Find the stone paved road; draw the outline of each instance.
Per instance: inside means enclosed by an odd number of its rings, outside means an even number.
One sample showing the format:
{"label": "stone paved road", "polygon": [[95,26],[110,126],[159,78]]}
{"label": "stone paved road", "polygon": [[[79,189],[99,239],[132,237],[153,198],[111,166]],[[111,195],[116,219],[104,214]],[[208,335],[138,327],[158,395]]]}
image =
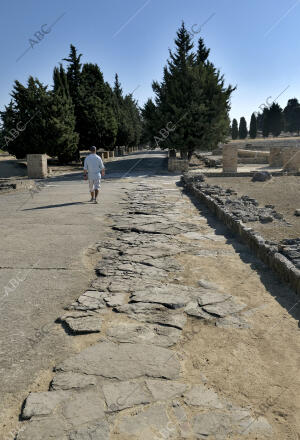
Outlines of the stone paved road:
{"label": "stone paved road", "polygon": [[93,276],[93,268],[87,255],[89,247],[104,236],[107,226],[106,213],[118,212],[120,199],[129,176],[150,175],[166,172],[165,154],[161,152],[149,152],[145,154],[141,152],[107,164],[107,178],[103,182],[100,205],[92,205],[87,202],[89,198],[88,187],[78,172],[68,176],[49,179],[39,192],[32,195],[27,192],[1,194],[0,199],[1,245],[0,250],[0,394],[0,433],[2,423],[6,423],[11,414],[9,408],[20,404],[20,396],[24,396],[29,386],[40,387],[51,366],[74,350],[74,342],[66,339],[63,332],[59,332],[54,322],[64,306],[77,297],[79,292],[86,287]]}

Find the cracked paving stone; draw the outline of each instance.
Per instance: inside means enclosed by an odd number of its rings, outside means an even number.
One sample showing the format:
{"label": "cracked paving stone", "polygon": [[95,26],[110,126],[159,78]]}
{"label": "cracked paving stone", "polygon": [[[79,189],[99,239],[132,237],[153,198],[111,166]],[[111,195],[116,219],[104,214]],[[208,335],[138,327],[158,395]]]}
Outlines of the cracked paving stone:
{"label": "cracked paving stone", "polygon": [[164,405],[156,405],[145,409],[137,414],[122,415],[121,413],[116,423],[115,431],[118,433],[129,436],[130,440],[140,440],[141,438],[144,440],[153,440],[157,434],[162,432],[164,430],[170,433],[170,430],[168,430],[168,425],[169,419],[167,415],[166,406]]}
{"label": "cracked paving stone", "polygon": [[72,333],[77,334],[93,333],[97,333],[101,331],[102,324],[102,320],[100,318],[101,315],[93,315],[95,316],[73,317],[69,317],[64,320],[65,323],[71,331]]}
{"label": "cracked paving stone", "polygon": [[153,397],[149,391],[146,387],[144,382],[139,382],[128,381],[124,382],[120,382],[107,384],[102,387],[108,410],[113,412],[123,410],[121,409],[130,408],[136,405],[145,404],[149,403],[153,401]]}
{"label": "cracked paving stone", "polygon": [[120,306],[126,303],[127,301],[127,294],[125,293],[110,292],[103,297],[105,301],[108,306],[113,308],[114,307]]}
{"label": "cracked paving stone", "polygon": [[105,414],[105,403],[103,399],[98,391],[89,390],[81,392],[74,393],[73,398],[63,404],[62,413],[66,421],[71,425],[76,428],[88,423],[96,422],[104,418]]}
{"label": "cracked paving stone", "polygon": [[169,347],[176,344],[179,339],[181,335],[181,330],[176,328],[157,325],[146,324],[126,323],[121,323],[119,324],[115,324],[109,327],[107,331],[107,336],[119,342],[151,344],[163,347]]}
{"label": "cracked paving stone", "polygon": [[177,328],[182,330],[186,323],[186,317],[183,313],[171,312],[171,310],[160,304],[140,303],[134,303],[116,307],[114,310],[120,313],[126,313],[130,317],[137,320],[150,323],[154,323],[158,324]]}
{"label": "cracked paving stone", "polygon": [[145,382],[147,387],[151,393],[155,401],[160,401],[172,399],[183,395],[187,388],[187,384],[172,381],[154,380],[146,380]]}
{"label": "cracked paving stone", "polygon": [[216,304],[209,305],[203,306],[203,309],[207,312],[213,315],[224,317],[228,315],[237,313],[247,307],[246,304],[241,303],[237,303],[231,299],[229,299],[224,302]]}
{"label": "cracked paving stone", "polygon": [[[172,288],[173,287],[170,286],[156,287],[134,292],[130,298],[130,302],[135,303],[152,303],[161,304],[167,307],[172,309],[176,309],[185,307],[189,299],[185,293],[181,292],[172,293]],[[179,289],[174,288],[175,291]]]}
{"label": "cracked paving stone", "polygon": [[50,417],[38,419],[34,419],[28,423],[25,427],[22,427],[20,432],[17,435],[17,440],[68,440],[66,423],[60,417],[54,416]]}
{"label": "cracked paving stone", "polygon": [[103,292],[96,291],[94,290],[89,290],[91,291],[87,291],[77,299],[77,301],[72,304],[67,308],[71,310],[73,309],[76,310],[94,310],[107,308],[105,302],[103,298]]}
{"label": "cracked paving stone", "polygon": [[191,302],[186,306],[185,311],[185,313],[190,316],[195,317],[199,319],[212,320],[214,319],[213,316],[207,313],[200,307],[199,307],[198,303],[192,302]]}
{"label": "cracked paving stone", "polygon": [[104,377],[113,379],[126,380],[144,376],[148,377],[174,379],[178,377],[180,372],[180,365],[176,355],[170,349],[142,344],[117,344],[109,342],[100,342],[86,349],[63,362],[56,367],[56,371],[67,372],[73,372]]}
{"label": "cracked paving stone", "polygon": [[196,415],[193,420],[193,430],[195,434],[197,439],[206,439],[210,436],[216,440],[226,440],[228,433],[232,432],[231,427],[231,422],[230,418],[227,414],[214,411],[215,412],[211,411],[207,413],[201,413]]}
{"label": "cracked paving stone", "polygon": [[97,380],[95,377],[81,374],[77,373],[68,372],[64,373],[56,374],[51,383],[50,388],[52,390],[77,390],[95,386],[97,385]]}
{"label": "cracked paving stone", "polygon": [[71,398],[72,394],[67,391],[55,391],[51,392],[36,392],[29,394],[26,400],[25,405],[22,412],[22,417],[25,419],[29,419],[34,416],[44,416],[49,415],[64,401]]}
{"label": "cracked paving stone", "polygon": [[198,406],[206,408],[223,409],[224,405],[218,395],[212,390],[201,384],[197,385],[193,385],[191,389],[185,394],[184,400],[187,405]]}
{"label": "cracked paving stone", "polygon": [[105,419],[94,424],[90,425],[87,427],[79,428],[75,431],[71,432],[69,436],[69,440],[108,440],[110,435],[110,431],[108,422]]}
{"label": "cracked paving stone", "polygon": [[230,298],[232,298],[232,295],[226,293],[210,292],[205,292],[203,293],[199,293],[198,298],[197,297],[199,306],[204,306],[214,304],[222,303]]}

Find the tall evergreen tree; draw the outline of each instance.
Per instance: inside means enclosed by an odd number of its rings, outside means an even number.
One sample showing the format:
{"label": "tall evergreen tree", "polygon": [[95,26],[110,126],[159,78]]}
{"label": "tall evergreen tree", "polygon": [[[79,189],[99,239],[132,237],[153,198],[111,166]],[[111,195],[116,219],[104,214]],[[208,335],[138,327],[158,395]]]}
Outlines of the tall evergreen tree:
{"label": "tall evergreen tree", "polygon": [[257,136],[257,119],[254,113],[252,113],[250,124],[250,130],[249,132],[250,138],[255,139]]}
{"label": "tall evergreen tree", "polygon": [[270,132],[270,120],[269,115],[270,111],[269,108],[265,107],[263,111],[262,118],[262,131],[263,137],[268,137]]}
{"label": "tall evergreen tree", "polygon": [[289,99],[287,105],[284,110],[283,115],[284,113],[284,127],[285,131],[287,131],[291,133],[295,133],[296,132],[299,136],[300,128],[300,105],[297,99],[293,98],[294,99]]}
{"label": "tall evergreen tree", "polygon": [[53,73],[53,90],[51,94],[50,113],[48,129],[49,129],[49,144],[47,153],[52,156],[57,156],[60,162],[63,163],[68,162],[76,158],[76,153],[78,149],[79,134],[75,132],[75,121],[74,106],[69,91],[69,86],[66,74],[61,64],[59,68],[55,67]]}
{"label": "tall evergreen tree", "polygon": [[276,103],[274,102],[269,109],[268,120],[269,118],[268,124],[269,122],[269,129],[275,138],[276,137],[281,133],[283,120],[282,119],[282,110],[280,106]]}
{"label": "tall evergreen tree", "polygon": [[239,139],[238,138],[238,123],[236,119],[234,118],[232,122],[231,135],[233,140]]}
{"label": "tall evergreen tree", "polygon": [[248,133],[246,119],[243,117],[240,118],[239,131],[239,137],[240,139],[244,139],[246,138]]}
{"label": "tall evergreen tree", "polygon": [[[228,133],[230,123],[228,113],[230,106],[230,96],[234,89],[230,86],[225,88],[223,75],[207,59],[209,51],[205,46],[202,39],[199,40],[198,51],[193,53],[193,44],[183,22],[177,33],[174,53],[170,50],[167,65],[164,69],[163,79],[161,83],[155,81],[152,86],[155,94],[156,117],[159,122],[159,129],[155,138],[161,139],[160,148],[174,148],[181,151],[182,155],[186,154],[190,157],[195,149],[213,149],[221,141],[225,141]],[[144,107],[143,115],[147,114]]]}
{"label": "tall evergreen tree", "polygon": [[79,103],[78,107],[81,114],[80,118],[81,122],[81,128],[80,137],[81,147],[86,149],[94,144],[97,148],[112,148],[115,142],[117,131],[117,123],[110,98],[110,94],[109,85],[104,82],[103,75],[99,68],[96,64],[87,63],[83,65],[81,76],[81,83],[79,89]]}
{"label": "tall evergreen tree", "polygon": [[263,128],[263,114],[261,113],[257,113],[256,119],[257,121],[257,131],[260,131],[261,132]]}

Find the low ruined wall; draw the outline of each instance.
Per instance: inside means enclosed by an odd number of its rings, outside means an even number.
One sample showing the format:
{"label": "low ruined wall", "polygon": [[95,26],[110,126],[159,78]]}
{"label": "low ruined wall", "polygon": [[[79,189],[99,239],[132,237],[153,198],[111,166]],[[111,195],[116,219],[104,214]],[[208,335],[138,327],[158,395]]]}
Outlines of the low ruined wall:
{"label": "low ruined wall", "polygon": [[300,270],[295,267],[290,260],[278,252],[278,246],[270,245],[257,233],[253,229],[246,226],[239,220],[234,219],[232,215],[224,210],[211,196],[205,194],[199,189],[195,185],[187,175],[182,178],[185,186],[197,199],[206,204],[211,211],[235,234],[254,251],[257,256],[274,271],[278,274],[281,279],[289,284],[294,289],[297,294],[300,294]]}
{"label": "low ruined wall", "polygon": [[188,171],[189,166],[189,162],[187,159],[183,159],[171,157],[169,157],[168,160],[168,171],[173,172],[183,172]]}

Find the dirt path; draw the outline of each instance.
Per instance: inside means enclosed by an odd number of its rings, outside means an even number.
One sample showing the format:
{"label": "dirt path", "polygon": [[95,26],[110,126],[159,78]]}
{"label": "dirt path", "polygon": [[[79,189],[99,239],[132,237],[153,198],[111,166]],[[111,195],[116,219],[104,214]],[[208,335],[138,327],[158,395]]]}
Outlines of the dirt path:
{"label": "dirt path", "polygon": [[97,335],[67,336],[91,347],[57,364],[50,393],[32,393],[23,410],[23,416],[32,420],[23,424],[18,440],[38,438],[75,439],[87,438],[119,440],[150,439],[249,439],[299,440],[300,388],[299,377],[300,343],[298,323],[299,317],[299,299],[241,244],[236,241],[207,211],[195,206],[176,184],[176,178],[148,178],[133,181],[126,186],[127,193],[118,211],[106,219],[112,228],[106,238],[98,243],[97,277],[88,291],[75,302],[61,319],[68,332],[101,332]]}

